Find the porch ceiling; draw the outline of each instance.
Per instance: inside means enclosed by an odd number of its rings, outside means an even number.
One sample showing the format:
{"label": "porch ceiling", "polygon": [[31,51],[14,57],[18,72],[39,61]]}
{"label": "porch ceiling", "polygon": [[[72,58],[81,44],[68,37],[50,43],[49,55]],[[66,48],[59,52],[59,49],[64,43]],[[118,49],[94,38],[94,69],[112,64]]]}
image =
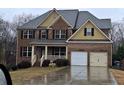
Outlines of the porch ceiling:
{"label": "porch ceiling", "polygon": [[32,45],[66,45],[66,43],[67,45],[66,40],[35,40],[29,43]]}

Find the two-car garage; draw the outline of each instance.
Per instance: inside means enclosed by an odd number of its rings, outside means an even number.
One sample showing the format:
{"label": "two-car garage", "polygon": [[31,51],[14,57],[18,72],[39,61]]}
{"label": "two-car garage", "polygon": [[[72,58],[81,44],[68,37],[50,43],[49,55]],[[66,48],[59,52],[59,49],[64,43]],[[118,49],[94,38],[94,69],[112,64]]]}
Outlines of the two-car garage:
{"label": "two-car garage", "polygon": [[106,52],[90,52],[76,51],[72,51],[71,54],[71,65],[79,65],[88,66],[86,65],[93,66],[103,66],[107,67],[108,59],[108,53]]}

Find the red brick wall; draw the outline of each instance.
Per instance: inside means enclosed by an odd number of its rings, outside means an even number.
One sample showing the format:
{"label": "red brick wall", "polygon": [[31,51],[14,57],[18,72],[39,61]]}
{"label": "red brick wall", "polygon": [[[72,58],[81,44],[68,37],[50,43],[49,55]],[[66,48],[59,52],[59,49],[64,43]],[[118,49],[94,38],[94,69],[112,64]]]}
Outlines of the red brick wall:
{"label": "red brick wall", "polygon": [[[31,46],[30,43],[33,39],[21,39],[21,30],[16,31],[18,32],[17,41],[17,47],[16,51],[17,49],[16,58],[16,62],[18,63],[22,61],[23,60],[25,60],[32,61],[30,59],[32,58],[30,57],[20,57],[20,47],[26,47]],[[68,32],[68,36],[69,38],[72,34],[72,30],[70,29],[68,30],[68,28],[69,26],[61,19],[59,20],[53,25],[51,29],[48,29],[48,39],[53,39],[53,29],[61,29],[67,30],[70,32]],[[42,29],[43,28],[39,28],[37,29],[35,31],[35,39],[38,40],[39,38],[39,30],[38,29]],[[42,33],[41,34],[42,36]]]}
{"label": "red brick wall", "polygon": [[66,45],[68,46],[68,57],[70,61],[71,59],[71,51],[84,51],[88,52],[89,55],[89,52],[107,52],[108,54],[108,66],[111,66],[112,59],[111,55],[112,57],[112,51],[111,47],[112,49],[112,44],[70,44]]}

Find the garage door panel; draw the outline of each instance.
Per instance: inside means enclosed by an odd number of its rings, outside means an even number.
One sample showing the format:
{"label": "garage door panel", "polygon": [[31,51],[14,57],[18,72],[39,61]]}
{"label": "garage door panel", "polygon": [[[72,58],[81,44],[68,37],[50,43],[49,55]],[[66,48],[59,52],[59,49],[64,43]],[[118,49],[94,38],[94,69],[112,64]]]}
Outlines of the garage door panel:
{"label": "garage door panel", "polygon": [[107,60],[108,56],[107,58],[107,52],[91,52],[90,55],[90,66],[107,66]]}
{"label": "garage door panel", "polygon": [[71,52],[71,65],[87,65],[87,52],[78,52],[75,51]]}

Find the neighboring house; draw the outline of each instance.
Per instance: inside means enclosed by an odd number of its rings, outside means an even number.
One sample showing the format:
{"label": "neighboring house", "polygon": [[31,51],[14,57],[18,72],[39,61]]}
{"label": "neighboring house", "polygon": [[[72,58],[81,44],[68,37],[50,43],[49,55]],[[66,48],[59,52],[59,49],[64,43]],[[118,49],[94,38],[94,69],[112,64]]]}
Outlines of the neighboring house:
{"label": "neighboring house", "polygon": [[18,34],[17,39],[17,49],[16,62],[18,63],[24,60],[26,61],[30,61],[32,64],[32,66],[38,62],[42,63],[44,59],[49,59],[52,61],[59,58],[65,58],[70,60],[70,65],[77,65],[98,66],[111,66],[112,60],[112,51],[111,30],[111,20],[109,19],[100,19],[96,17],[87,11],[80,11],[76,9],[74,10],[59,10],[53,9],[36,18],[21,26],[17,29]]}

